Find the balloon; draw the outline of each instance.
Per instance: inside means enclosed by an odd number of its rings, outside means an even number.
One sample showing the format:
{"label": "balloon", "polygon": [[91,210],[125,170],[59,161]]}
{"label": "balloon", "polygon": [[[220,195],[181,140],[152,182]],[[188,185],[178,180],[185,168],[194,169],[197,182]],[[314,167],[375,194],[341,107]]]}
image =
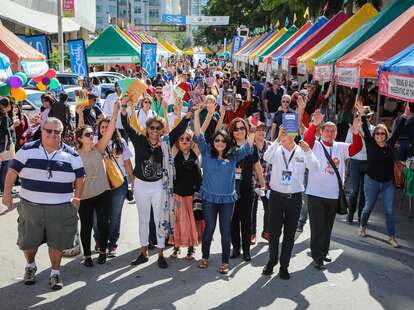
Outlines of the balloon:
{"label": "balloon", "polygon": [[3,85],[5,86],[0,87],[0,96],[9,96],[10,94],[10,87],[7,85]]}
{"label": "balloon", "polygon": [[32,77],[34,78],[32,79],[38,83],[42,81],[43,77],[44,76],[40,76],[36,77]]}
{"label": "balloon", "polygon": [[47,86],[42,83],[43,82],[38,82],[37,84],[37,88],[42,91],[46,91],[47,90]]}
{"label": "balloon", "polygon": [[57,78],[54,78],[50,79],[49,89],[52,90],[54,90],[60,87],[60,84]]}
{"label": "balloon", "polygon": [[43,77],[42,82],[43,84],[47,86],[48,85],[50,84],[50,79],[47,77]]}
{"label": "balloon", "polygon": [[24,89],[24,88],[19,87],[21,88],[12,88],[10,92],[12,97],[17,101],[24,101],[22,100],[26,99],[26,93]]}
{"label": "balloon", "polygon": [[9,86],[12,88],[18,88],[22,86],[23,85],[23,81],[22,80],[19,76],[15,75],[14,75],[9,78]]}
{"label": "balloon", "polygon": [[49,69],[46,73],[46,77],[50,79],[54,78],[56,77],[56,73],[57,73],[55,69]]}
{"label": "balloon", "polygon": [[26,84],[28,79],[26,74],[22,72],[18,72],[17,74],[16,72],[16,76],[19,76],[22,80],[24,86]]}

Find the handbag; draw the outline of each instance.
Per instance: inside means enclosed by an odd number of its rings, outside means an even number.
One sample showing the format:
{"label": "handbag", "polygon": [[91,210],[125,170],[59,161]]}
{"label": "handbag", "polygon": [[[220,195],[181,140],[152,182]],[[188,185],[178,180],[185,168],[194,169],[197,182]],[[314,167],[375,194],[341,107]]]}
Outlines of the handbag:
{"label": "handbag", "polygon": [[118,163],[111,153],[109,151],[107,147],[106,150],[107,156],[104,157],[104,162],[109,183],[110,183],[111,189],[115,189],[121,187],[124,182],[124,177],[121,168],[120,168]]}
{"label": "handbag", "polygon": [[329,163],[332,167],[336,175],[338,183],[339,193],[337,209],[337,214],[342,215],[348,214],[347,213],[348,208],[348,203],[343,186],[342,180],[340,176],[339,172],[335,164],[326,149],[322,142],[320,142],[324,151],[324,153]]}

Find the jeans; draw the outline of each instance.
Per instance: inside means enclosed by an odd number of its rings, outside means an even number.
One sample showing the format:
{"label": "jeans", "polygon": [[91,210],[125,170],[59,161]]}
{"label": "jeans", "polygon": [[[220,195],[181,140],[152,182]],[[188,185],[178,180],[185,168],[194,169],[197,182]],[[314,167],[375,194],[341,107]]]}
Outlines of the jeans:
{"label": "jeans", "polygon": [[220,232],[221,236],[222,254],[222,263],[228,264],[229,260],[230,253],[231,233],[231,222],[233,214],[234,207],[234,203],[219,204],[203,201],[203,205],[205,224],[205,229],[202,240],[202,256],[205,260],[209,258],[211,242],[215,229],[217,217],[217,213],[219,216]]}
{"label": "jeans", "polygon": [[[264,196],[259,198],[261,199],[263,206],[264,210],[263,223],[263,228],[262,232],[267,233],[269,232],[269,228],[268,209],[268,197]],[[255,194],[252,211],[252,215],[251,234],[255,235],[257,231],[257,212],[259,196]]]}
{"label": "jeans", "polygon": [[361,215],[362,210],[365,204],[364,185],[364,177],[365,173],[366,161],[351,159],[349,169],[351,185],[351,192],[349,196],[349,214],[352,218],[357,209],[358,196],[359,196],[358,211],[358,218],[360,221]]}
{"label": "jeans", "polygon": [[7,173],[9,162],[9,160],[5,161],[0,162],[0,191],[3,192],[4,192],[4,188],[5,180]]}
{"label": "jeans", "polygon": [[395,225],[394,210],[395,188],[394,184],[392,180],[388,182],[381,182],[374,180],[367,175],[365,175],[365,182],[364,186],[365,196],[366,200],[364,209],[362,210],[361,221],[361,226],[366,227],[370,213],[375,206],[378,196],[382,191],[383,197],[383,202],[384,212],[386,219],[386,223],[389,236],[395,236]]}

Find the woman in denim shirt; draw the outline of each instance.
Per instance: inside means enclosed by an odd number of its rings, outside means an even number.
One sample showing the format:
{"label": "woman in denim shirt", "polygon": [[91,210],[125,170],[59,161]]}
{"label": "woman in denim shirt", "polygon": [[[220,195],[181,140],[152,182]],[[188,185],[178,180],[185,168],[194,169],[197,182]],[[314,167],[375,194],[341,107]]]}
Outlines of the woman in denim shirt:
{"label": "woman in denim shirt", "polygon": [[[202,156],[203,178],[202,184],[200,192],[203,203],[204,214],[206,227],[202,239],[202,257],[199,267],[204,269],[208,267],[208,260],[210,252],[210,247],[216,224],[217,214],[219,215],[222,250],[222,263],[219,269],[219,273],[227,274],[229,270],[229,264],[231,233],[231,222],[234,206],[237,196],[235,189],[235,175],[236,163],[253,152],[254,133],[250,134],[245,144],[237,150],[232,150],[231,145],[231,140],[227,132],[220,130],[215,132],[212,138],[211,143],[207,143],[200,128],[199,109],[195,110],[194,125],[195,132],[194,139],[198,144]],[[210,114],[212,109],[208,109]],[[202,128],[206,128],[205,123]]]}

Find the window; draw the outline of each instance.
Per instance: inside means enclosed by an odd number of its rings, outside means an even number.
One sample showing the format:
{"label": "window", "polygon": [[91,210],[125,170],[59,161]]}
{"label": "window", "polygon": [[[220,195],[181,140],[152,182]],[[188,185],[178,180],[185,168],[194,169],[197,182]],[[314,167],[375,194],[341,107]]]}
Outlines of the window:
{"label": "window", "polygon": [[134,13],[137,14],[141,14],[141,7],[135,7],[134,9]]}
{"label": "window", "polygon": [[152,6],[160,6],[160,1],[158,0],[151,0],[150,2],[149,0],[149,5]]}
{"label": "window", "polygon": [[159,18],[159,10],[157,9],[150,9],[149,12],[149,18]]}
{"label": "window", "polygon": [[141,2],[141,0],[134,0],[134,2],[138,2],[137,3]]}
{"label": "window", "polygon": [[96,5],[96,11],[97,13],[101,12],[102,8],[101,5]]}
{"label": "window", "polygon": [[112,5],[109,5],[108,8],[108,13],[110,13],[112,15],[116,15],[116,6]]}
{"label": "window", "polygon": [[104,21],[102,17],[97,17],[96,20],[97,25],[102,25]]}
{"label": "window", "polygon": [[137,25],[141,25],[142,23],[141,18],[134,18],[134,24]]}

